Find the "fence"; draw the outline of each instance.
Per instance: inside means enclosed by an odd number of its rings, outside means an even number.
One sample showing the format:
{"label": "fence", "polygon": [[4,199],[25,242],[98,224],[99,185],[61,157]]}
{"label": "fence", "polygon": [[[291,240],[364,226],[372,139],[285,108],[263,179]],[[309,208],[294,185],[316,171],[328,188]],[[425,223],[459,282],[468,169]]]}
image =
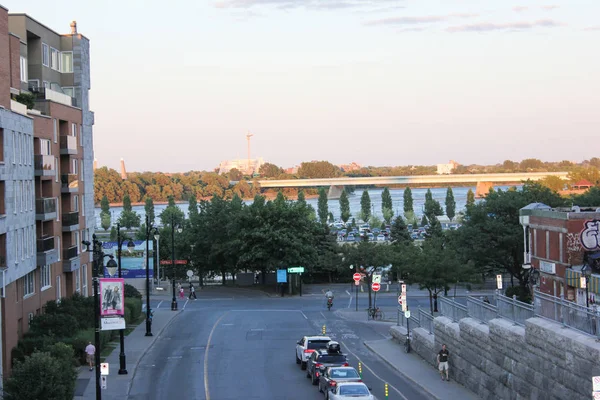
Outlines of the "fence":
{"label": "fence", "polygon": [[[399,310],[398,313],[398,318],[397,325],[402,326],[406,328],[408,325],[410,320],[410,327],[411,329],[419,327],[421,327],[420,322],[420,318],[418,315],[416,316],[411,311],[411,315],[409,319],[405,318],[404,313],[403,311]],[[419,307],[419,309],[419,314],[421,311]]]}
{"label": "fence", "polygon": [[535,316],[534,307],[530,304],[522,302],[517,300],[515,295],[511,298],[499,294],[496,296],[497,300],[498,315],[507,319],[511,320],[517,324],[525,327],[525,320]]}
{"label": "fence", "polygon": [[565,301],[563,296],[556,297],[537,291],[534,292],[534,303],[535,315],[544,318],[559,322],[566,326],[591,335],[600,337],[600,314],[593,309],[578,305],[570,301]]}
{"label": "fence", "polygon": [[432,334],[433,330],[433,316],[429,313],[419,308],[418,310],[419,326],[422,328],[427,329],[430,334]]}
{"label": "fence", "polygon": [[441,314],[455,321],[459,321],[461,319],[469,317],[468,311],[467,307],[449,298],[445,297],[441,297],[439,300],[439,309]]}
{"label": "fence", "polygon": [[470,317],[478,320],[485,324],[489,321],[493,319],[498,317],[498,308],[491,304],[485,302],[479,299],[469,296],[467,299],[467,310]]}

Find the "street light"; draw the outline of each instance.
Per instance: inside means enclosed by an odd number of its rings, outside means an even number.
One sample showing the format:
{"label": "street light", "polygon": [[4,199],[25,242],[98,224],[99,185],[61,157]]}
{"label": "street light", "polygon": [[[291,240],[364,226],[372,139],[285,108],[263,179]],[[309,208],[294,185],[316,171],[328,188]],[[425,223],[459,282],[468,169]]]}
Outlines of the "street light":
{"label": "street light", "polygon": [[158,230],[152,226],[152,223],[149,219],[148,214],[146,214],[146,254],[146,331],[145,336],[153,336],[151,329],[152,319],[150,305],[150,290],[149,267],[149,243],[151,234],[153,234],[154,238],[158,238]]}
{"label": "street light", "polygon": [[592,271],[592,269],[587,262],[586,262],[582,268],[581,272],[585,278],[586,286],[585,288],[586,292],[586,307],[590,308],[589,307],[589,292],[588,294],[589,279],[591,275]]}
{"label": "street light", "polygon": [[[171,253],[172,263],[172,300],[171,311],[177,311],[178,307],[176,298],[175,279],[175,246],[174,241],[175,229],[175,221],[173,213],[171,219],[171,227],[172,233],[171,237],[172,241],[172,249]],[[178,225],[177,228],[178,233],[182,233],[182,228]]]}
{"label": "street light", "polygon": [[100,369],[100,310],[99,287],[99,278],[101,267],[103,267],[103,261],[105,257],[110,257],[107,267],[113,269],[115,263],[112,255],[104,254],[102,247],[102,242],[98,240],[95,234],[91,237],[93,238],[92,243],[88,241],[81,241],[86,247],[86,249],[89,253],[89,246],[93,245],[93,272],[92,270],[93,278],[94,304],[94,322],[95,328],[94,341],[94,345],[96,349],[95,354],[95,378],[96,400],[101,400],[101,387],[100,382],[101,378]]}
{"label": "street light", "polygon": [[[128,239],[127,246],[128,252],[131,253],[135,247],[135,243],[130,239],[125,238],[127,237],[121,237],[120,224],[118,221],[117,226],[117,258],[118,277],[122,278],[121,256],[122,248],[123,243]],[[124,375],[128,374],[126,366],[126,360],[124,338],[124,331],[122,328],[119,332],[120,349],[119,358],[119,368],[118,375]],[[112,261],[114,264],[114,260],[109,260],[108,265]],[[113,272],[108,272],[112,275],[114,275],[114,269]],[[123,301],[125,301],[124,293],[123,295]]]}

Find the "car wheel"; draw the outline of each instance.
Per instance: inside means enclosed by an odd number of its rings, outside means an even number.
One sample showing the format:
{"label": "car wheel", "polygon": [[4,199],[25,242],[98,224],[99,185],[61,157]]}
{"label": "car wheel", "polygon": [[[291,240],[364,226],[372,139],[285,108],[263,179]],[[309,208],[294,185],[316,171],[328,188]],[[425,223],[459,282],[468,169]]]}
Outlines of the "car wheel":
{"label": "car wheel", "polygon": [[307,378],[311,378],[310,372],[307,370],[306,375]]}
{"label": "car wheel", "polygon": [[325,399],[328,400],[329,400],[329,390],[327,390],[329,389],[325,390]]}
{"label": "car wheel", "polygon": [[318,389],[320,393],[323,393],[322,387],[319,381],[318,385]]}
{"label": "car wheel", "polygon": [[318,380],[313,377],[311,379],[312,385],[316,385],[318,384]]}
{"label": "car wheel", "polygon": [[301,361],[298,357],[297,352],[295,355],[296,360],[296,364],[301,364]]}
{"label": "car wheel", "polygon": [[301,368],[302,370],[306,370],[307,368],[307,363],[304,361],[302,361],[301,364]]}

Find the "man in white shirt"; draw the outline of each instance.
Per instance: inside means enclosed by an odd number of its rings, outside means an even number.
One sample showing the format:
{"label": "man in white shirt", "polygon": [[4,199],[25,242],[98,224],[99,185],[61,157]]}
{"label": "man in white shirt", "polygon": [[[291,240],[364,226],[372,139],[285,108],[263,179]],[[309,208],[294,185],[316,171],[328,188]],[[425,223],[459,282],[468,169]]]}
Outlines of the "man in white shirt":
{"label": "man in white shirt", "polygon": [[86,355],[86,359],[89,365],[89,370],[92,371],[93,369],[94,358],[96,350],[95,346],[90,342],[89,342],[85,349]]}

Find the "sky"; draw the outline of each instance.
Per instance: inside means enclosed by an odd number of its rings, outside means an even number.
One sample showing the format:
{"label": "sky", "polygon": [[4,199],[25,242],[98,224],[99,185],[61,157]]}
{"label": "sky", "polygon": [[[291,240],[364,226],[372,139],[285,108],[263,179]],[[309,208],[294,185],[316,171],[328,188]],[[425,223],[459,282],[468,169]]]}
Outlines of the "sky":
{"label": "sky", "polygon": [[600,37],[600,1],[594,0],[244,0],[85,0],[0,0],[12,12],[24,12],[60,33],[68,33],[70,21],[77,20],[78,31],[91,39],[91,107],[95,113],[94,150],[99,165],[117,169],[123,157],[128,171],[179,172],[214,169],[223,160],[247,157],[246,133],[251,132],[251,155],[287,168],[304,161],[327,160],[337,164],[356,162],[365,166],[430,165],[455,160],[462,164],[496,164],[508,159],[538,158],[544,161],[582,160],[600,156],[600,54],[597,50]]}

